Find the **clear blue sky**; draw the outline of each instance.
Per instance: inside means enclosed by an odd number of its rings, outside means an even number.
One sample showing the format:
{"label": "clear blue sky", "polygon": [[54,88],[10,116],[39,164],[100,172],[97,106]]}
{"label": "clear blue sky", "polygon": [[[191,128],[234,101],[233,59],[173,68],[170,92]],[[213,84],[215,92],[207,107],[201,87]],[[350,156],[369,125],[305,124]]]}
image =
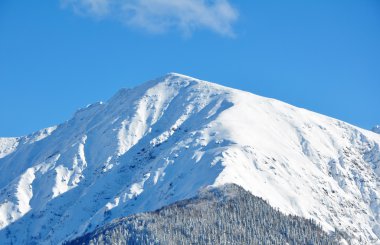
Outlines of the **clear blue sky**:
{"label": "clear blue sky", "polygon": [[[210,6],[202,0],[193,0],[193,6],[186,7],[187,0],[181,0],[182,6],[166,6],[159,0],[152,1],[153,5],[146,7],[143,0],[138,0],[128,6],[135,12],[127,12],[119,6],[103,6],[108,0],[92,0],[95,5],[89,0],[51,0],[47,1],[13,0],[1,0],[0,5],[0,136],[20,136],[45,127],[63,122],[71,117],[76,109],[100,100],[106,100],[122,87],[130,87],[172,71],[185,74],[280,100],[334,117],[365,128],[370,128],[380,121],[380,0],[320,0],[316,1],[294,0],[219,0],[219,6]],[[121,0],[126,4],[133,1]]]}

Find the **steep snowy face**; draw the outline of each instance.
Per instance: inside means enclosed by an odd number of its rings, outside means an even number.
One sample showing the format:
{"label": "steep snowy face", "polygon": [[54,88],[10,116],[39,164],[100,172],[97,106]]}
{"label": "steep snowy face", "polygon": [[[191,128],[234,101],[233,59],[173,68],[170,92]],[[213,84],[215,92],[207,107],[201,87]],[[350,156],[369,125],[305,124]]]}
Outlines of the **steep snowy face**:
{"label": "steep snowy face", "polygon": [[380,134],[380,125],[377,125],[373,127],[372,131],[376,133]]}
{"label": "steep snowy face", "polygon": [[277,101],[177,74],[170,74],[162,78],[148,82],[133,89],[123,89],[107,102],[94,104],[78,111],[71,120],[37,137],[23,137],[29,140],[0,140],[0,151],[5,152],[0,160],[0,241],[21,243],[34,241],[40,244],[56,244],[71,239],[110,221],[114,218],[156,209],[179,200],[194,196],[200,188],[207,186],[218,186],[228,183],[236,183],[255,195],[263,198],[283,212],[314,219],[321,224],[326,231],[337,229],[347,232],[353,239],[352,244],[379,244],[380,230],[380,149],[380,135],[353,126],[343,122]]}

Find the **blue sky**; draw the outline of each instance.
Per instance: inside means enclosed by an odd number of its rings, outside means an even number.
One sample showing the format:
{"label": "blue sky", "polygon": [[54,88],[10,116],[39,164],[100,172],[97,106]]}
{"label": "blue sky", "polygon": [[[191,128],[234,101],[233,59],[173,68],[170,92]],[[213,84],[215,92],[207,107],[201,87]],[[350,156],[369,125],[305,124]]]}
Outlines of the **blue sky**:
{"label": "blue sky", "polygon": [[316,1],[292,0],[222,0],[216,1],[194,0],[52,0],[48,1],[12,0],[1,0],[0,8],[0,136],[19,136],[69,119],[77,109],[93,102],[109,99],[119,88],[129,87],[173,71],[274,98],[349,122],[368,129],[380,121],[380,2],[376,0],[320,0]]}

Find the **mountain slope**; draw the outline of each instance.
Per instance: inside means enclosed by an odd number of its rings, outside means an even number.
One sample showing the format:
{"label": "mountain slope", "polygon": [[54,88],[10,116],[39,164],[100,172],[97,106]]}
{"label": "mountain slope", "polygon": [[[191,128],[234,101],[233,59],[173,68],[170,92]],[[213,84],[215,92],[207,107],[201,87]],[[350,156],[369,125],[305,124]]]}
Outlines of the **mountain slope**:
{"label": "mountain slope", "polygon": [[228,183],[235,183],[257,196],[261,197],[283,212],[314,219],[327,231],[338,229],[345,231],[353,238],[352,244],[379,244],[380,231],[379,188],[380,135],[353,126],[343,122],[277,101],[177,74],[170,74],[164,77],[146,83],[133,89],[123,89],[107,102],[94,104],[78,111],[72,119],[62,124],[39,140],[20,144],[9,154],[0,159],[0,240],[21,243],[33,241],[44,244],[55,244],[80,235],[110,221],[114,218],[152,210],[194,196],[200,188],[207,186],[218,186]]}
{"label": "mountain slope", "polygon": [[301,244],[326,245],[338,244],[339,235],[335,236],[329,236],[312,221],[294,216],[287,216],[274,209],[261,199],[252,195],[238,186],[229,184],[216,188],[206,188],[193,198],[177,202],[154,212],[139,214],[116,220],[107,225],[81,237],[65,243],[65,245],[104,244],[165,244],[169,245],[186,244],[267,244],[280,245],[287,244],[292,245]]}

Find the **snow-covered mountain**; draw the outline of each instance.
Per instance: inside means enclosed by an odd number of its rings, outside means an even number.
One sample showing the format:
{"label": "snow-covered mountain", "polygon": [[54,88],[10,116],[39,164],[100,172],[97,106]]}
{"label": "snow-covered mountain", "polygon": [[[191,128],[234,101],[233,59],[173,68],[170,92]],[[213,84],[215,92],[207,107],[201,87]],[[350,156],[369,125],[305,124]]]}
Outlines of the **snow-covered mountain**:
{"label": "snow-covered mountain", "polygon": [[351,244],[380,244],[380,135],[325,116],[270,99],[177,74],[171,73],[166,76],[146,83],[133,89],[123,89],[107,102],[94,104],[76,112],[72,119],[56,127],[49,128],[25,137],[0,139],[0,240],[7,244],[13,243],[20,244],[36,242],[40,244],[57,244],[69,240],[108,222],[115,218],[152,210],[195,195],[201,187],[235,183],[284,212],[314,219],[327,231],[342,230],[352,237]]}

